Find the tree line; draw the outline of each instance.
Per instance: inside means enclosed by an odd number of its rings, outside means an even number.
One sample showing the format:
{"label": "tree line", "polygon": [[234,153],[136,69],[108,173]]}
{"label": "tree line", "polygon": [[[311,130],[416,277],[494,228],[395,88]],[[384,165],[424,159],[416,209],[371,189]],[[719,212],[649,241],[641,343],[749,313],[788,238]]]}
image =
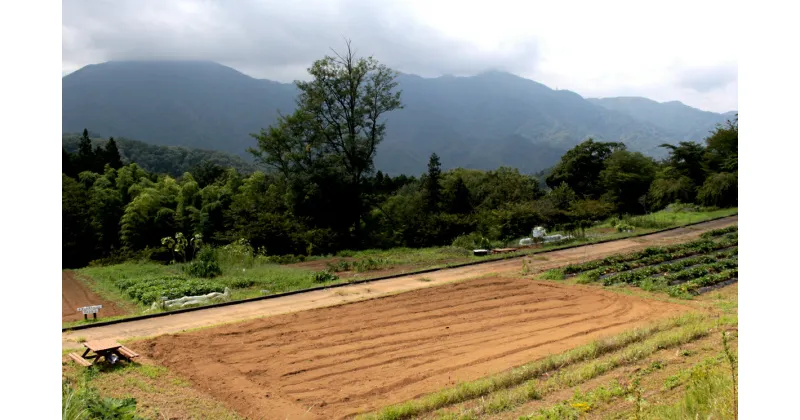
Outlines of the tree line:
{"label": "tree line", "polygon": [[460,168],[442,172],[439,156],[430,156],[427,172],[418,177],[402,175],[393,177],[374,170],[373,159],[387,128],[384,113],[403,107],[394,72],[371,57],[357,59],[348,42],[346,51],[319,60],[310,67],[311,81],[297,83],[300,92],[295,113],[281,116],[276,124],[253,135],[256,145],[249,151],[266,170],[244,175],[233,169],[210,163],[196,166],[178,177],[143,170],[135,163],[123,165],[113,140],[93,149],[85,129],[76,154],[62,150],[62,266],[77,267],[98,259],[119,260],[144,254],[153,259],[169,260],[169,251],[161,246],[161,239],[180,232],[187,236],[202,234],[204,242],[217,245],[243,239],[262,252],[273,255],[294,254],[326,254],[345,249],[435,246],[449,244],[458,236],[475,232],[489,239],[512,239],[527,235],[535,225],[577,227],[621,213],[639,214],[660,209],[676,201],[721,207],[737,205],[737,180],[738,122],[718,127],[703,144],[688,142],[665,146],[670,156],[662,162],[626,149],[625,144],[587,140],[567,152],[543,180],[507,167],[486,171]]}

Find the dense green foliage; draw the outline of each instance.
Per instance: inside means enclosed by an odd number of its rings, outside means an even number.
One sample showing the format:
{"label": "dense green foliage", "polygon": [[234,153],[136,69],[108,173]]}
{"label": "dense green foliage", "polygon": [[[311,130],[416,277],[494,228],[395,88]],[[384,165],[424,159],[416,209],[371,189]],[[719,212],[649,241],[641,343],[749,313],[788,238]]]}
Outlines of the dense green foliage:
{"label": "dense green foliage", "polygon": [[[376,168],[393,175],[424,172],[429,155],[436,152],[440,156],[444,170],[460,167],[489,170],[502,166],[515,167],[526,173],[539,171],[552,166],[564,152],[590,136],[601,141],[624,141],[630,150],[658,157],[666,152],[657,145],[690,139],[697,140],[731,116],[698,110],[679,103],[656,103],[643,98],[609,98],[598,104],[567,90],[552,89],[534,81],[503,72],[494,71],[467,77],[445,76],[430,79],[404,73],[397,77],[407,108],[387,113],[388,130],[375,158]],[[218,150],[246,156],[246,148],[253,145],[249,134],[277,123],[280,114],[293,114],[299,90],[295,85],[252,78],[233,69],[212,62],[158,61],[141,62],[127,61],[89,65],[62,78],[62,132],[80,132],[85,126],[102,135],[145,140],[154,144]],[[625,108],[610,106],[607,101],[648,101]],[[146,170],[165,172],[160,168],[150,168],[143,160],[131,158]],[[178,176],[189,169],[183,168],[171,175]]]}
{"label": "dense green foliage", "polygon": [[[229,168],[235,168],[239,173],[248,174],[256,170],[255,165],[246,161],[241,157],[218,151],[172,146],[160,146],[123,138],[117,138],[112,148],[110,142],[99,138],[88,133],[93,147],[103,149],[111,148],[107,155],[111,160],[116,155],[121,164],[111,166],[116,169],[125,164],[135,162],[143,169],[149,172],[168,174],[176,178],[186,172],[192,172],[203,187],[206,185],[205,179],[212,178],[214,174]],[[73,176],[81,171],[71,169],[67,159],[70,153],[78,153],[81,136],[72,134],[63,134],[62,139],[63,172]],[[102,164],[94,168],[95,172],[102,172],[104,164],[112,161],[100,158],[97,162]]]}
{"label": "dense green foliage", "polygon": [[[736,123],[720,127],[708,138],[706,147],[683,143],[670,149],[669,158],[660,163],[622,145],[588,140],[569,150],[547,176],[548,191],[542,189],[542,180],[505,166],[489,171],[459,168],[443,171],[439,155],[431,154],[427,172],[420,177],[390,176],[373,169],[377,149],[388,131],[383,114],[403,107],[395,73],[371,58],[356,58],[349,50],[345,55],[325,58],[311,66],[312,81],[298,83],[299,94],[294,112],[281,117],[277,123],[255,135],[256,143],[250,151],[273,171],[245,173],[211,164],[194,166],[179,176],[147,171],[135,162],[118,167],[121,160],[113,142],[94,150],[86,130],[75,153],[63,152],[62,185],[63,267],[76,267],[100,258],[111,262],[139,256],[164,262],[193,260],[199,250],[182,247],[179,259],[174,244],[164,238],[199,238],[212,247],[243,240],[261,255],[317,255],[352,249],[437,246],[456,242],[466,246],[513,240],[529,235],[534,225],[576,233],[615,214],[639,214],[663,208],[674,200],[671,191],[680,190],[685,198],[710,206],[736,206]],[[211,277],[219,274],[209,253],[185,270],[194,276]],[[637,219],[624,217],[617,230],[630,226],[661,227],[650,215]]]}

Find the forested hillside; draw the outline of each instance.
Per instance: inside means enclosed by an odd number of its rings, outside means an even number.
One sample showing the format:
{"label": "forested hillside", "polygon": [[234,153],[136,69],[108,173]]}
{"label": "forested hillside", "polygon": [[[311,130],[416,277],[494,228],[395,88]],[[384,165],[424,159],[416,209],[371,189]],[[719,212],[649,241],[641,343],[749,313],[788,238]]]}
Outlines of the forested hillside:
{"label": "forested hillside", "polygon": [[[451,77],[425,78],[401,73],[396,80],[406,106],[382,114],[388,122],[386,135],[375,156],[375,168],[394,175],[424,172],[430,153],[437,153],[442,159],[444,169],[458,168],[491,169],[511,165],[524,173],[533,173],[553,166],[564,152],[590,137],[598,141],[622,141],[632,150],[656,157],[666,156],[659,145],[687,140],[700,142],[717,123],[727,120],[725,115],[701,111],[681,104],[661,104],[642,98],[633,98],[633,105],[626,97],[598,101],[585,99],[570,90],[555,90],[536,82],[503,72],[488,72],[470,77]],[[182,61],[130,62],[111,62],[87,66],[62,79],[62,130],[68,133],[78,133],[87,127],[103,137],[132,138],[156,144],[215,150],[246,156],[246,148],[255,145],[250,134],[277,123],[279,112],[288,115],[295,111],[298,89],[293,85],[252,78],[230,68],[212,62]]]}
{"label": "forested hillside", "polygon": [[[247,162],[240,156],[212,150],[196,149],[174,146],[159,146],[140,141],[121,138],[115,138],[115,143],[122,162],[126,164],[134,162],[142,168],[150,172],[170,175],[174,177],[178,177],[200,165],[206,163],[228,168],[233,168],[246,175],[255,171],[255,167],[251,162]],[[70,153],[77,153],[82,135],[78,134],[63,134],[62,139],[62,148]],[[99,148],[104,149],[108,141],[97,137],[88,132],[93,150]]]}

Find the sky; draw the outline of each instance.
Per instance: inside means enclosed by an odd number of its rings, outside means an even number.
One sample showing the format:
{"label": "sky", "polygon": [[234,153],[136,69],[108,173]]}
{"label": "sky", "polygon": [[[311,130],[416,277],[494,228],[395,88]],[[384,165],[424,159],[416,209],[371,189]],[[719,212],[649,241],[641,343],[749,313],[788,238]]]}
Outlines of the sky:
{"label": "sky", "polygon": [[720,1],[550,1],[352,0],[158,0],[62,0],[62,76],[86,65],[115,60],[191,59],[216,61],[254,77],[286,82],[307,78],[306,70],[313,61],[342,48],[347,37],[359,55],[370,55],[396,70],[431,78],[444,74],[470,76],[488,70],[502,70],[543,83],[552,88],[571,90],[585,97],[642,96],[661,102],[676,100],[700,109],[719,112],[738,110],[738,58],[737,17],[731,4]]}

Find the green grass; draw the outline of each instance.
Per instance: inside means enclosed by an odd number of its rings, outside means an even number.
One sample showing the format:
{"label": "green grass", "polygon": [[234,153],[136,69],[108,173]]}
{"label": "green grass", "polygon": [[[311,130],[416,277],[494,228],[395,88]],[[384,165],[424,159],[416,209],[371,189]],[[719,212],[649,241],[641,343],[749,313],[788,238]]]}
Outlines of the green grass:
{"label": "green grass", "polygon": [[687,314],[615,336],[599,340],[584,346],[539,360],[502,373],[474,381],[462,383],[454,387],[445,389],[411,401],[386,407],[375,413],[364,415],[362,419],[403,419],[410,418],[442,408],[474,399],[523,384],[549,371],[596,358],[604,354],[612,353],[629,345],[643,340],[657,333],[685,325],[692,327],[706,319],[700,314]]}
{"label": "green grass", "polygon": [[[620,239],[649,232],[653,229],[643,229],[633,233],[614,233],[577,239],[568,242],[546,244],[540,248],[531,248],[512,253],[480,257],[473,256],[469,250],[452,246],[415,249],[409,248],[399,248],[384,250],[342,251],[336,256],[353,258],[357,260],[349,265],[361,274],[349,280],[366,280],[383,274],[370,275],[369,271],[398,267],[397,274],[412,273],[420,270],[445,268],[464,263],[480,261],[492,261],[528,255],[570,247],[579,244],[589,244],[605,240]],[[217,250],[217,257],[223,273],[212,280],[230,288],[232,301],[321,286],[349,282],[345,279],[319,283],[313,280],[313,272],[303,268],[277,264],[274,257],[254,256],[235,243]],[[154,263],[136,261],[117,265],[88,267],[76,271],[87,285],[106,300],[119,303],[132,314],[125,316],[103,318],[97,321],[105,321],[137,315],[150,308],[133,299],[117,287],[114,280],[122,278],[145,281],[153,278],[169,276],[185,276],[182,269],[184,264],[165,265]],[[676,224],[684,224],[732,214],[736,212],[736,208],[709,212],[679,213],[662,216]],[[63,324],[62,327],[78,326],[94,322],[81,320]],[[322,257],[306,257],[306,261],[316,260]]]}
{"label": "green grass", "polygon": [[661,229],[676,226],[694,223],[714,218],[729,216],[738,213],[738,208],[729,208],[704,211],[690,212],[670,212],[664,210],[646,215],[638,216],[633,216],[613,217],[598,226],[601,227],[613,227],[617,222],[621,222],[631,226],[637,229]]}
{"label": "green grass", "polygon": [[[494,414],[516,408],[532,400],[539,399],[554,392],[579,385],[610,372],[620,367],[632,364],[640,361],[660,350],[676,347],[691,342],[708,335],[715,324],[713,320],[698,320],[676,328],[659,332],[638,342],[631,343],[607,356],[565,368],[561,367],[558,371],[551,373],[547,379],[541,380],[534,378],[522,385],[509,389],[500,390],[481,398],[473,408],[466,412],[478,415],[487,414]],[[653,363],[642,372],[647,373],[663,368],[663,363]],[[531,388],[536,391],[531,394]]]}

